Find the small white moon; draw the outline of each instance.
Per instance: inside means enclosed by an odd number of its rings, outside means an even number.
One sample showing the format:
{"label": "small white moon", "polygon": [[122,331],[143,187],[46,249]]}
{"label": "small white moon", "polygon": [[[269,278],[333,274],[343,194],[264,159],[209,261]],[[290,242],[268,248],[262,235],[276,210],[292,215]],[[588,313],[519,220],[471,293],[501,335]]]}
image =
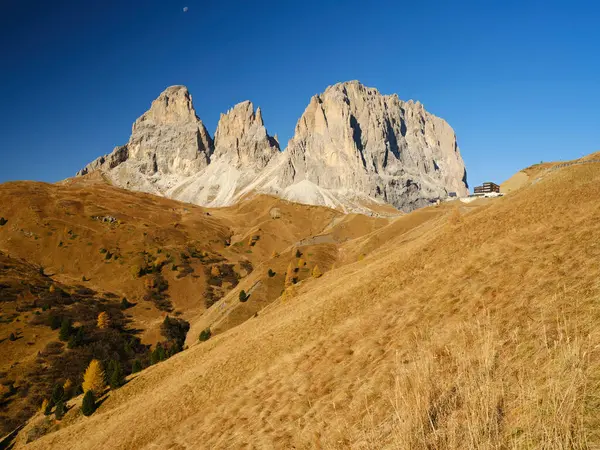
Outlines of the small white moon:
{"label": "small white moon", "polygon": [[187,12],[189,9],[186,5],[183,9],[183,12]]}

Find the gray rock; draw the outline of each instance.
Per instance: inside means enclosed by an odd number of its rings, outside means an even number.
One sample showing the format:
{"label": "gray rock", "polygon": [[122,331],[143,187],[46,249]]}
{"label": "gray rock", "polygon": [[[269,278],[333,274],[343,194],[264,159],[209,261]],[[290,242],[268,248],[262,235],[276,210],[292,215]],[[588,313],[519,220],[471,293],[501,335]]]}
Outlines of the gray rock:
{"label": "gray rock", "polygon": [[324,93],[313,97],[296,126],[295,133],[286,150],[281,153],[277,137],[268,136],[259,107],[256,111],[250,101],[239,103],[220,118],[214,142],[195,113],[189,92],[182,86],[173,86],[164,91],[145,114],[135,122],[129,143],[87,165],[78,175],[83,175],[94,170],[102,170],[115,184],[129,189],[150,192],[206,206],[226,206],[253,192],[265,192],[303,203],[324,205],[350,211],[369,213],[373,205],[386,202],[406,211],[434,202],[452,192],[462,196],[467,195],[466,173],[453,130],[445,121],[427,112],[419,102],[404,102],[395,95],[384,95],[355,81],[329,86]]}

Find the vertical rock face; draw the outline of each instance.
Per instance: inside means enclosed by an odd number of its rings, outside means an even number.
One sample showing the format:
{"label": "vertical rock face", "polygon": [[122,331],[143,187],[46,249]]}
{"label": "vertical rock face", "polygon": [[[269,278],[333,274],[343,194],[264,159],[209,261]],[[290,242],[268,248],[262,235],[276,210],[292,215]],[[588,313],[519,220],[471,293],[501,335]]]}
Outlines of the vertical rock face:
{"label": "vertical rock face", "polygon": [[201,120],[197,117],[192,104],[192,98],[185,86],[173,86],[165,90],[152,104],[150,110],[143,114],[134,124],[132,128],[132,134],[128,144],[129,158],[142,162],[140,169],[142,173],[151,174],[158,172],[165,174],[172,174],[188,176],[196,173],[208,165],[213,148],[213,142]]}
{"label": "vertical rock face", "polygon": [[253,105],[249,100],[236,105],[225,114],[221,114],[215,135],[215,145],[214,158],[226,158],[236,167],[251,167],[257,170],[264,168],[267,164],[280,150],[278,142],[267,134],[260,108],[255,111]]}
{"label": "vertical rock face", "polygon": [[89,164],[78,174],[83,174],[99,169],[110,170],[126,161],[140,173],[149,176],[157,174],[187,176],[197,173],[208,165],[213,149],[213,141],[201,120],[197,117],[192,104],[192,98],[185,86],[173,86],[168,88],[153,102],[149,110],[136,120],[132,127],[132,134],[126,146],[118,147],[110,154],[102,157]]}
{"label": "vertical rock face", "polygon": [[376,89],[368,88],[355,81],[332,85],[323,94],[314,96],[297,124],[294,137],[288,142],[287,160],[280,172],[278,184],[283,187],[289,187],[305,181],[328,190],[359,193],[388,202],[400,209],[410,210],[428,203],[433,199],[444,197],[450,190],[462,195],[467,194],[466,174],[465,167],[459,152],[454,131],[445,121],[426,112],[420,103],[400,101],[396,95],[383,96]]}
{"label": "vertical rock face", "polygon": [[134,190],[151,192],[181,200],[209,206],[222,206],[231,204],[252,191],[272,193],[293,201],[338,207],[348,211],[369,211],[368,203],[386,202],[407,211],[447,196],[447,192],[455,192],[460,196],[467,194],[466,173],[453,130],[445,121],[427,112],[419,102],[403,102],[395,95],[382,95],[375,89],[366,87],[354,80],[328,87],[323,94],[314,95],[296,126],[295,133],[284,152],[280,152],[278,139],[267,134],[260,108],[256,110],[250,101],[237,104],[220,118],[214,142],[195,112],[189,92],[182,86],[169,87],[153,102],[151,108],[134,123],[128,144],[92,162],[77,174],[83,175],[93,170],[101,170],[117,185]]}

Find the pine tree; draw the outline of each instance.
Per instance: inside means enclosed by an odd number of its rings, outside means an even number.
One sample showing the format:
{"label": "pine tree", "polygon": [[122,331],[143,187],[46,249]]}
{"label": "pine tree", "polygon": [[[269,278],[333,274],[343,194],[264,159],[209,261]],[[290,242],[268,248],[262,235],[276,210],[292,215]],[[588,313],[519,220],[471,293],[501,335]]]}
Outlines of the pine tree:
{"label": "pine tree", "polygon": [[246,302],[248,298],[248,296],[244,290],[241,290],[239,294],[239,301],[242,302]]}
{"label": "pine tree", "polygon": [[108,371],[109,371],[109,380],[111,389],[115,389],[123,385],[124,380],[123,373],[120,363],[116,360],[111,360]]}
{"label": "pine tree", "polygon": [[93,414],[96,409],[96,400],[94,394],[92,390],[88,390],[85,394],[83,400],[81,409],[83,414],[86,416],[91,416],[89,415]]}
{"label": "pine tree", "polygon": [[62,341],[68,341],[70,337],[72,330],[71,322],[70,319],[66,318],[62,321],[59,333],[59,339]]}
{"label": "pine tree", "polygon": [[318,265],[315,265],[314,269],[313,267],[312,275],[314,278],[318,278],[322,276],[322,273],[319,268]]}
{"label": "pine tree", "polygon": [[110,327],[110,322],[111,324],[110,318],[107,312],[102,312],[98,315],[97,322],[97,327],[100,329],[105,329]]}
{"label": "pine tree", "polygon": [[157,344],[157,349],[158,357],[159,361],[164,361],[166,358],[166,353],[164,348],[161,343]]}
{"label": "pine tree", "polygon": [[270,277],[274,277],[276,274],[270,267],[268,270],[268,276]]}
{"label": "pine tree", "polygon": [[297,249],[295,255],[296,258],[300,258],[302,255],[302,254],[299,249]]}
{"label": "pine tree", "polygon": [[133,362],[132,369],[132,373],[136,373],[141,371],[142,370],[142,366],[140,361],[141,360],[137,359]]}
{"label": "pine tree", "polygon": [[57,405],[59,401],[63,400],[65,392],[63,386],[60,384],[56,384],[53,389],[52,394],[51,400]]}
{"label": "pine tree", "polygon": [[93,391],[97,395],[102,394],[105,388],[105,375],[100,361],[93,359],[90,363],[84,374],[83,389],[86,394],[89,391]]}
{"label": "pine tree", "polygon": [[57,420],[61,420],[63,417],[66,411],[65,404],[61,399],[56,405],[55,416]]}
{"label": "pine tree", "polygon": [[288,266],[286,273],[285,282],[285,286],[287,287],[295,283],[294,268],[291,262]]}
{"label": "pine tree", "polygon": [[81,326],[77,328],[77,332],[74,334],[70,336],[68,343],[68,348],[74,348],[80,346],[84,343],[84,339],[83,326],[82,328]]}

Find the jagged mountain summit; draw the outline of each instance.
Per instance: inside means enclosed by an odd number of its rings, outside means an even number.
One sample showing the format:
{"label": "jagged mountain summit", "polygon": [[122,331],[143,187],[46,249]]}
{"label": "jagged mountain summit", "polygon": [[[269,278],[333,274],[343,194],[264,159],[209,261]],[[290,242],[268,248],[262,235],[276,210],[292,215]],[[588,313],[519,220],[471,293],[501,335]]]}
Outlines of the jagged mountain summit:
{"label": "jagged mountain summit", "polygon": [[191,95],[184,86],[170,86],[153,102],[151,108],[134,123],[129,142],[86,166],[78,175],[100,170],[116,185],[129,189],[153,193],[205,206],[226,206],[253,192],[270,193],[295,202],[333,207],[346,211],[369,212],[378,204],[388,203],[406,212],[453,193],[467,194],[466,170],[458,148],[454,131],[445,121],[427,112],[419,102],[400,100],[397,95],[384,95],[355,81],[329,86],[324,93],[313,96],[296,126],[295,133],[285,150],[281,151],[278,141],[267,133],[260,110],[248,101],[237,104],[220,118],[213,141],[193,107]]}

